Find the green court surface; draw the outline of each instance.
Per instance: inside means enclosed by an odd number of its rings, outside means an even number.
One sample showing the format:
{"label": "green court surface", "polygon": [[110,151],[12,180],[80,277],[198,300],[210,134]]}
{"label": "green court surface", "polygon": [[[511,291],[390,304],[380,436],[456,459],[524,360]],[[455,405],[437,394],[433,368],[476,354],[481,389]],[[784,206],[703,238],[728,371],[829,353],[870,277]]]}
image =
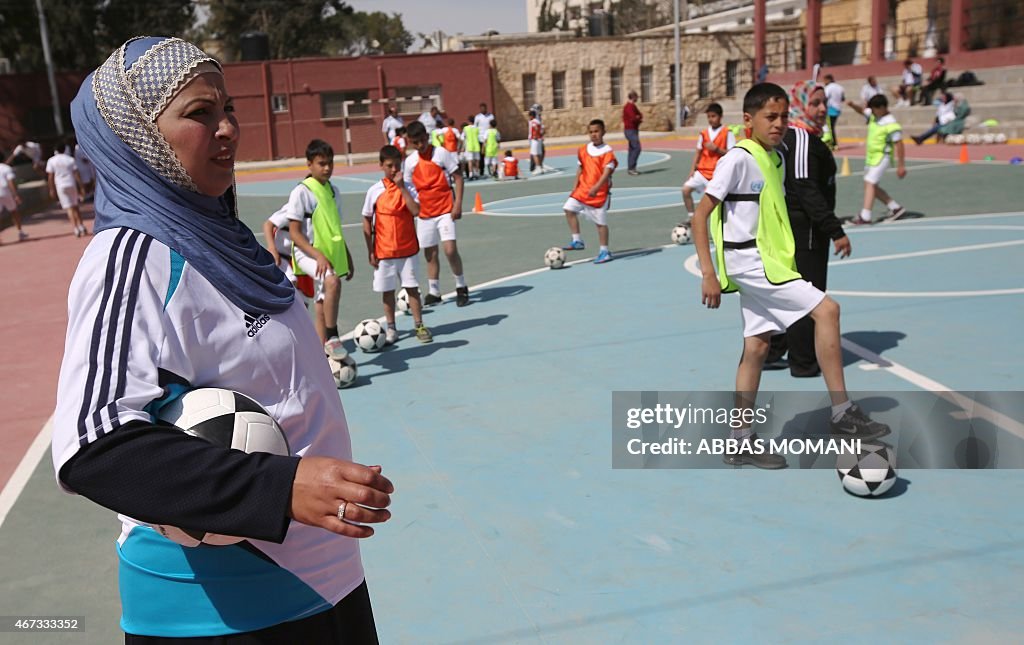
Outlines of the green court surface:
{"label": "green court surface", "polygon": [[[571,188],[571,176],[497,184],[468,184],[458,240],[474,300],[464,309],[447,302],[424,315],[436,338],[432,345],[416,344],[408,316],[397,319],[402,336],[397,346],[377,354],[355,353],[361,372],[355,387],[341,391],[357,461],[381,464],[396,485],[392,520],[362,545],[367,577],[382,643],[665,643],[794,642],[871,639],[886,642],[1017,642],[1024,626],[1017,601],[1024,562],[1021,470],[906,470],[898,496],[866,501],[844,494],[833,471],[617,470],[611,468],[611,392],[617,390],[730,390],[740,347],[739,311],[734,298],[713,313],[701,307],[692,246],[669,246],[669,232],[683,214],[671,199],[692,159],[690,152],[667,151],[637,177],[617,172],[614,189],[633,210],[613,208],[610,221],[614,262],[600,266],[582,261],[558,272],[542,268],[543,251],[569,240],[560,205]],[[1024,215],[1020,204],[1022,167],[912,160],[905,181],[889,174],[882,185],[915,214],[907,220],[849,231],[855,255],[830,266],[830,287],[842,307],[846,373],[850,390],[883,393],[864,403],[880,420],[892,422],[898,413],[884,392],[1024,391],[1019,327],[1024,311]],[[0,643],[108,643],[119,642],[115,542],[120,526],[112,513],[57,491],[47,454],[0,529],[0,551],[6,583],[0,586],[0,613],[84,616],[84,633],[50,635],[0,634]],[[379,297],[370,291],[371,269],[363,259],[341,295],[341,329],[382,314]],[[278,194],[240,197],[240,214],[254,230],[285,200],[288,183],[277,183]],[[342,194],[344,232],[356,258],[366,258],[358,217],[362,194]],[[794,380],[785,372],[765,372],[764,391],[823,391],[821,380]],[[851,215],[860,208],[861,180],[856,174],[838,179],[838,214]],[[1017,407],[996,423],[1011,441],[1024,440]],[[581,223],[588,249],[569,258],[585,260],[597,252],[593,225]],[[484,216],[468,212],[479,190],[486,208]],[[455,288],[442,259],[442,289]]]}

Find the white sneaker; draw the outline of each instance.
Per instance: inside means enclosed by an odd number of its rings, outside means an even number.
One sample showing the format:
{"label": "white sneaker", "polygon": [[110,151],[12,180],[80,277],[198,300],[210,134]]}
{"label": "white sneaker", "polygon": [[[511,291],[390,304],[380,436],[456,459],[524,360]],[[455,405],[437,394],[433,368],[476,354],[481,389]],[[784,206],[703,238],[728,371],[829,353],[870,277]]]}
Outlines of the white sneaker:
{"label": "white sneaker", "polygon": [[26,239],[30,236],[29,235],[23,231],[19,231],[18,234],[18,240],[21,241]]}
{"label": "white sneaker", "polygon": [[396,343],[398,339],[398,334],[396,329],[389,327],[386,332],[385,339],[385,345],[392,345]]}
{"label": "white sneaker", "polygon": [[74,233],[76,238],[80,238],[82,235],[81,229],[77,228],[76,227]]}
{"label": "white sneaker", "polygon": [[326,355],[339,361],[343,360],[348,356],[348,352],[344,347],[341,340],[336,335],[327,340],[324,346],[324,348]]}

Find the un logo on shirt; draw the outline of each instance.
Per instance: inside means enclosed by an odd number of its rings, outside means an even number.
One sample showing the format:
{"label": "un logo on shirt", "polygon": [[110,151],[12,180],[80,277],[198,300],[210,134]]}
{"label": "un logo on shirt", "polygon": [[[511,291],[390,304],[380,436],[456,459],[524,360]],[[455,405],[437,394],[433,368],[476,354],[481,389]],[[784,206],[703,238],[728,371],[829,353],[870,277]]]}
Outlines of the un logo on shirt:
{"label": "un logo on shirt", "polygon": [[761,192],[764,186],[764,181],[755,181],[751,183],[750,188],[751,192],[756,193]]}

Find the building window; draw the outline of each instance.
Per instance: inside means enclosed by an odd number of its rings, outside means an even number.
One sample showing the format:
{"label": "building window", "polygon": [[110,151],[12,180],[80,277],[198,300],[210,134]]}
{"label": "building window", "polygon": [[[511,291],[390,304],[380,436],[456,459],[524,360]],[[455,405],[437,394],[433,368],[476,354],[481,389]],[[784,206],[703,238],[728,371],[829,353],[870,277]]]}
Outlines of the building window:
{"label": "building window", "polygon": [[528,109],[536,103],[536,75],[532,73],[522,75],[522,87],[523,93],[522,97],[524,109]]}
{"label": "building window", "polygon": [[343,104],[348,101],[355,101],[348,106],[348,115],[355,117],[370,116],[370,106],[368,101],[369,95],[369,90],[360,91],[334,92],[326,92],[321,94],[321,119],[343,118],[344,114]]}
{"label": "building window", "polygon": [[653,71],[652,66],[641,66],[640,73],[640,101],[644,103],[648,103],[652,101],[652,95]]}
{"label": "building window", "polygon": [[675,64],[670,65],[669,72],[669,77],[670,101],[675,101],[677,97],[676,86]]}
{"label": "building window", "polygon": [[698,94],[699,98],[708,98],[710,93],[709,91],[710,69],[710,62],[700,62],[698,69]]}
{"label": "building window", "polygon": [[611,104],[617,105],[622,103],[622,68],[611,68],[610,73],[610,88]]}
{"label": "building window", "polygon": [[739,61],[735,60],[729,60],[726,64],[726,90],[725,92],[726,96],[732,97],[736,95],[736,91],[738,72]]}
{"label": "building window", "polygon": [[552,101],[553,109],[561,109],[565,107],[565,71],[552,72]]}
{"label": "building window", "polygon": [[274,94],[271,98],[272,113],[288,113],[288,104],[287,95],[279,94]]}
{"label": "building window", "polygon": [[582,98],[582,107],[593,107],[594,103],[594,83],[595,75],[593,70],[583,70],[581,74]]}
{"label": "building window", "polygon": [[395,88],[395,101],[398,113],[408,115],[419,115],[435,106],[442,110],[441,86],[436,85],[428,86],[404,86]]}

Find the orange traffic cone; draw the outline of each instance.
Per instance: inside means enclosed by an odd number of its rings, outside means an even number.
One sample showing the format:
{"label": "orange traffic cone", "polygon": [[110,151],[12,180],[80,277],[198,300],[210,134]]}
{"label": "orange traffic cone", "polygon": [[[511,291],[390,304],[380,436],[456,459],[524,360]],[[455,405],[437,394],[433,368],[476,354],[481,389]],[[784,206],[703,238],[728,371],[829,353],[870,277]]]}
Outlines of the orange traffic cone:
{"label": "orange traffic cone", "polygon": [[479,192],[475,193],[475,198],[473,210],[474,213],[483,213],[484,210],[481,196]]}
{"label": "orange traffic cone", "polygon": [[969,163],[968,147],[965,142],[961,147],[959,158],[959,164],[965,164]]}

